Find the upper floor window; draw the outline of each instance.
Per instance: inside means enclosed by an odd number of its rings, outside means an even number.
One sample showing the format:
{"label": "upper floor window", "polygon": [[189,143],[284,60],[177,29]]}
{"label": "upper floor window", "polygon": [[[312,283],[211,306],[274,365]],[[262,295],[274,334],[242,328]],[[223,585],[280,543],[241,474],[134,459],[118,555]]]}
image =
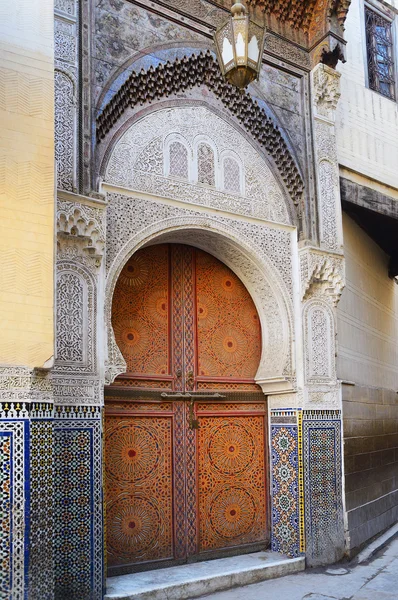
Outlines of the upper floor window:
{"label": "upper floor window", "polygon": [[392,32],[392,26],[391,22],[367,7],[365,7],[366,38],[369,82],[369,87],[374,90],[391,99],[395,99],[395,85]]}
{"label": "upper floor window", "polygon": [[178,141],[170,143],[169,150],[169,175],[183,178],[188,179],[188,152],[184,144]]}
{"label": "upper floor window", "polygon": [[198,147],[197,153],[198,165],[198,182],[206,184],[210,186],[215,186],[215,166],[214,153],[212,148],[208,144],[202,143]]}

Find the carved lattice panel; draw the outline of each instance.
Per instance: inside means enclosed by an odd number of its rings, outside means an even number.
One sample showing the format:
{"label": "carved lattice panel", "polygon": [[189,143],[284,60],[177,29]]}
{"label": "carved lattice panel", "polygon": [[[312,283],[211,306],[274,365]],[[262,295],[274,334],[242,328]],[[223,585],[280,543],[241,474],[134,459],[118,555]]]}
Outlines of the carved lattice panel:
{"label": "carved lattice panel", "polygon": [[139,375],[145,374],[160,375],[165,375],[169,373],[168,324],[168,296],[169,250],[167,245],[160,245],[143,249],[133,255],[124,267],[119,277],[114,293],[112,309],[112,324],[114,329],[116,341],[127,363],[127,371]]}
{"label": "carved lattice panel", "polygon": [[105,438],[106,469],[107,558],[109,567],[169,558],[173,557],[172,500],[173,471],[172,458],[172,423],[171,418],[155,416],[145,417],[124,417],[108,415],[106,419]]}
{"label": "carved lattice panel", "polygon": [[198,338],[198,375],[208,377],[225,377],[239,379],[253,379],[256,373],[260,359],[261,351],[261,333],[258,315],[252,299],[243,284],[233,272],[214,257],[202,251],[196,251],[197,326]]}
{"label": "carved lattice panel", "polygon": [[264,458],[265,441],[263,416],[213,416],[199,417],[200,427],[198,431],[198,493],[199,527],[199,551],[201,552],[264,541],[267,533],[266,514],[265,463]]}

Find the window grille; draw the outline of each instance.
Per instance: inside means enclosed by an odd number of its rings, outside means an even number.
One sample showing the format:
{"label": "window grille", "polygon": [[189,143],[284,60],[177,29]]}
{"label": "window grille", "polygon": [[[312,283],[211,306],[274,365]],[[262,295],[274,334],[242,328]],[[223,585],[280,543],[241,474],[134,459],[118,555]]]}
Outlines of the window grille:
{"label": "window grille", "polygon": [[395,86],[392,33],[391,22],[365,6],[366,39],[369,80],[369,87],[374,90],[391,99],[395,99]]}
{"label": "window grille", "polygon": [[206,184],[210,186],[215,186],[215,174],[214,153],[211,147],[207,144],[202,143],[198,147],[198,182]]}
{"label": "window grille", "polygon": [[238,162],[232,158],[228,157],[223,160],[223,170],[224,190],[228,192],[237,193],[241,193],[240,172],[240,168]]}
{"label": "window grille", "polygon": [[180,142],[177,141],[170,144],[169,151],[169,162],[170,166],[169,175],[183,178],[188,179],[188,152],[185,146]]}

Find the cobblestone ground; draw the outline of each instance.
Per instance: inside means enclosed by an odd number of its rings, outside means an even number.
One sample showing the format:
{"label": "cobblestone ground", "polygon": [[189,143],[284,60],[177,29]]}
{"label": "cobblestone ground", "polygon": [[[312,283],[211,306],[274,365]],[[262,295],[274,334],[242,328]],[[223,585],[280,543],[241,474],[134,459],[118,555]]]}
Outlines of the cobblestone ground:
{"label": "cobblestone ground", "polygon": [[206,596],[199,600],[398,600],[398,538],[378,552],[369,562],[360,565],[356,565],[348,563],[336,565],[327,569],[306,570],[304,572],[260,583]]}

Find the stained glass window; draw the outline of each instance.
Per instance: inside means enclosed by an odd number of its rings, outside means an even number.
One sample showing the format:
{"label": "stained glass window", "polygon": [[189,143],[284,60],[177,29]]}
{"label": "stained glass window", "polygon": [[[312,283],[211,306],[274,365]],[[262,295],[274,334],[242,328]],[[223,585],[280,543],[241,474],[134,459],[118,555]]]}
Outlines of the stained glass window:
{"label": "stained glass window", "polygon": [[170,144],[169,148],[170,166],[169,175],[183,178],[188,179],[188,152],[185,146],[181,142],[175,141]]}
{"label": "stained glass window", "polygon": [[365,7],[366,37],[369,80],[369,86],[370,88],[391,99],[395,99],[395,85],[392,30],[391,22],[367,7]]}
{"label": "stained glass window", "polygon": [[211,147],[208,144],[202,143],[198,147],[198,182],[206,184],[215,187],[215,174],[214,153]]}

